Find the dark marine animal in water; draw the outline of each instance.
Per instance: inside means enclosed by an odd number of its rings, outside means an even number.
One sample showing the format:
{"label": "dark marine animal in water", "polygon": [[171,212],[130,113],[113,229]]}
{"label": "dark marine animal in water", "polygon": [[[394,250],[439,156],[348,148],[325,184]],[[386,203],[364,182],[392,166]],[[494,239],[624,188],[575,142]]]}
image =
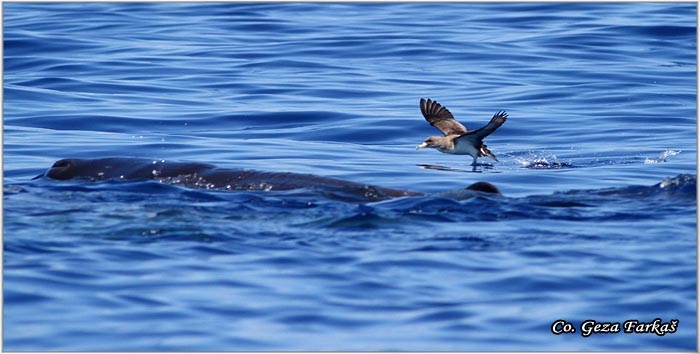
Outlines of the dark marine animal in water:
{"label": "dark marine animal in water", "polygon": [[[171,184],[180,185],[191,188],[227,190],[250,190],[279,191],[301,189],[310,189],[318,191],[329,198],[348,201],[377,201],[394,198],[425,195],[424,193],[383,187],[315,175],[290,172],[266,172],[253,170],[221,168],[210,164],[194,162],[182,162],[120,157],[91,159],[62,159],[56,162],[44,173],[34,178],[46,177],[58,180],[85,179],[93,181],[106,180],[155,180]],[[467,191],[495,194],[501,194],[496,187],[486,182],[477,182],[466,188]]]}

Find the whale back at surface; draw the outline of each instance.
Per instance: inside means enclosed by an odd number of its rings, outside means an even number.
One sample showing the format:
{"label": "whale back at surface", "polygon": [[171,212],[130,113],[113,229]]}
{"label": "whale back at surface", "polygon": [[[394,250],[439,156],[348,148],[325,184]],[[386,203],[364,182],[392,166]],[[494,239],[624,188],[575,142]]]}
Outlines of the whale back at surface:
{"label": "whale back at surface", "polygon": [[63,159],[56,162],[42,175],[57,180],[86,179],[93,181],[104,180],[128,180],[151,179],[193,188],[232,190],[288,190],[309,188],[320,191],[331,198],[346,200],[368,200],[373,201],[406,196],[418,196],[422,193],[363,184],[344,180],[314,175],[289,172],[267,172],[251,170],[220,168],[210,164],[191,162],[182,162],[136,158],[112,157],[93,159]]}
{"label": "whale back at surface", "polygon": [[155,160],[132,158],[113,157],[111,158],[87,159],[78,159],[70,158],[57,161],[48,169],[44,175],[50,178],[62,180],[77,178],[85,178],[93,180],[120,179],[153,179],[161,176],[163,177],[197,173],[204,170],[216,167],[208,164],[186,162],[166,162],[162,160]]}

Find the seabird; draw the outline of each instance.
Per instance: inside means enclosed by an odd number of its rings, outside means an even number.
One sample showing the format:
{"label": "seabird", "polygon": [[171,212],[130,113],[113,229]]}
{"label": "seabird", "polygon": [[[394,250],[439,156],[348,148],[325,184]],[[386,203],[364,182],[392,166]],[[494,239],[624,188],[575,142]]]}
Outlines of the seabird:
{"label": "seabird", "polygon": [[491,152],[483,142],[483,139],[492,133],[497,129],[506,121],[508,116],[506,112],[500,111],[496,113],[488,124],[481,128],[469,131],[460,123],[456,121],[450,111],[437,102],[430,99],[420,98],[420,108],[423,115],[427,122],[441,131],[445,137],[435,136],[430,136],[421,144],[416,147],[416,149],[428,148],[435,148],[444,153],[463,155],[469,155],[473,157],[473,161],[472,166],[476,166],[477,158],[486,156],[498,161],[498,159]]}

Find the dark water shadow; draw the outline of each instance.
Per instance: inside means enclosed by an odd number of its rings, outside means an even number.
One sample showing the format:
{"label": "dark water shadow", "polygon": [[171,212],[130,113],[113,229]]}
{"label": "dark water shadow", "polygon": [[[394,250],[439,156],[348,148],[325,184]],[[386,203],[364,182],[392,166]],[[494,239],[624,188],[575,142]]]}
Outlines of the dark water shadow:
{"label": "dark water shadow", "polygon": [[482,173],[484,169],[485,170],[491,170],[495,167],[491,164],[485,163],[478,163],[474,166],[469,166],[471,170],[449,167],[440,165],[426,164],[418,164],[419,167],[425,169],[430,169],[443,171],[456,172],[478,173]]}

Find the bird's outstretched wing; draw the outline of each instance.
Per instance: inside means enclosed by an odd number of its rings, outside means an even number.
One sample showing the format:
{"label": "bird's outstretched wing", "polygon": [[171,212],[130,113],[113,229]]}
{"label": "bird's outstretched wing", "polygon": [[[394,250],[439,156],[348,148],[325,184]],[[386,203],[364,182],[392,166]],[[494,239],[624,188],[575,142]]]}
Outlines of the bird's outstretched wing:
{"label": "bird's outstretched wing", "polygon": [[488,124],[483,127],[476,130],[470,131],[464,135],[468,135],[472,136],[478,140],[481,140],[491,134],[502,125],[504,124],[507,119],[508,115],[505,111],[499,111],[494,115]]}
{"label": "bird's outstretched wing", "polygon": [[457,134],[459,135],[467,133],[467,129],[462,124],[455,120],[451,112],[447,109],[437,102],[429,99],[420,98],[420,106],[421,112],[428,123],[441,131],[445,136]]}

